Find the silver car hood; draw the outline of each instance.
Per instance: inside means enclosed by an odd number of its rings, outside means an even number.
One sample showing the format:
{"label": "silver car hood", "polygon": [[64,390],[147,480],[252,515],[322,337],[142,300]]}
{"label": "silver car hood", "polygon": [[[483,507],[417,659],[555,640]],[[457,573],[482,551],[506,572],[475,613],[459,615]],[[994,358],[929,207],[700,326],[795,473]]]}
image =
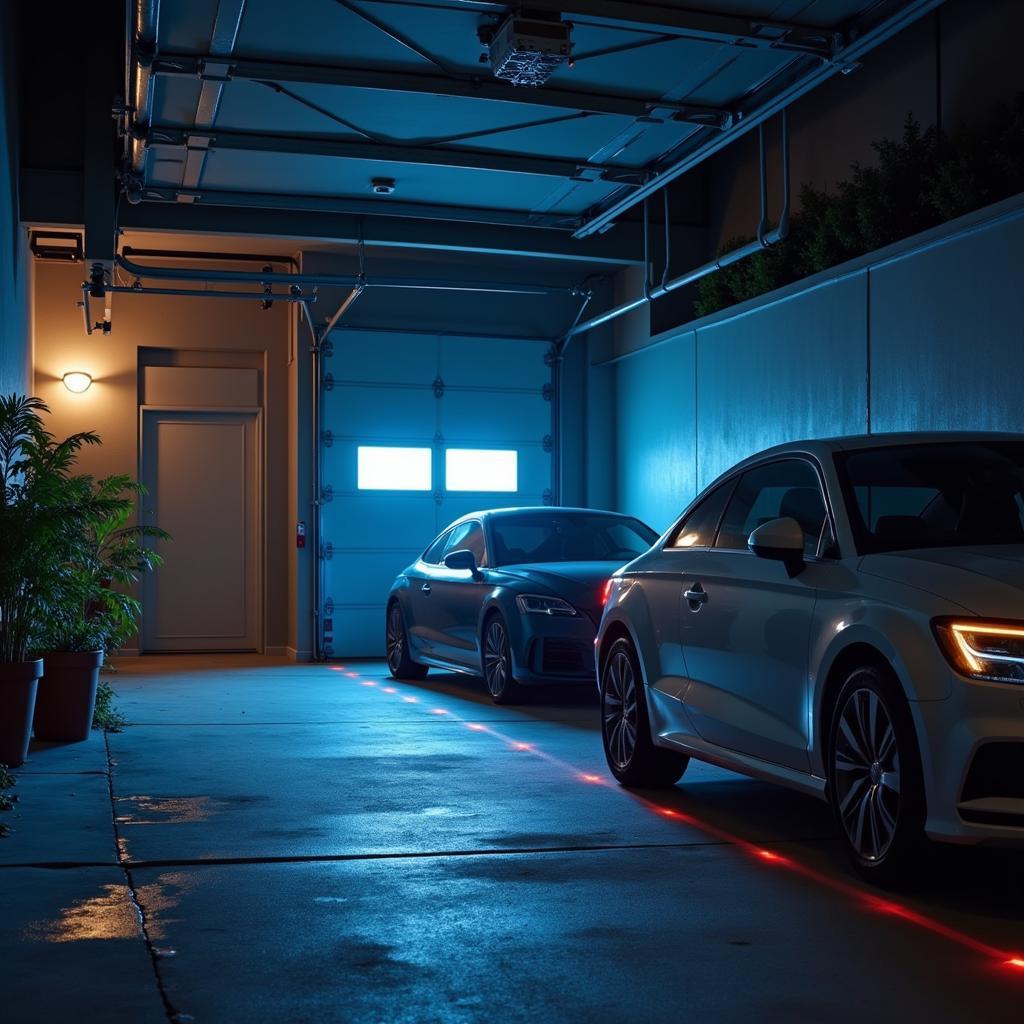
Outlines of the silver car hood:
{"label": "silver car hood", "polygon": [[860,572],[907,585],[947,600],[978,615],[1003,618],[1024,618],[1024,545],[1005,545],[999,546],[933,548],[864,556],[859,565]]}

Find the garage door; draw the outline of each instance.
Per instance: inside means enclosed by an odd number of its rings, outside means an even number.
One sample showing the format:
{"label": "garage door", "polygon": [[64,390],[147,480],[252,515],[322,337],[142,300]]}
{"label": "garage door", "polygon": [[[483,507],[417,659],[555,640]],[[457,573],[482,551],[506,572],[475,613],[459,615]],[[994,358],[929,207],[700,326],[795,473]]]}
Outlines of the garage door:
{"label": "garage door", "polygon": [[343,330],[333,332],[324,363],[321,463],[325,500],[321,508],[323,563],[322,651],[329,657],[381,656],[384,652],[384,611],[387,592],[397,573],[414,560],[445,525],[467,512],[490,507],[550,503],[552,463],[549,345],[543,342]]}

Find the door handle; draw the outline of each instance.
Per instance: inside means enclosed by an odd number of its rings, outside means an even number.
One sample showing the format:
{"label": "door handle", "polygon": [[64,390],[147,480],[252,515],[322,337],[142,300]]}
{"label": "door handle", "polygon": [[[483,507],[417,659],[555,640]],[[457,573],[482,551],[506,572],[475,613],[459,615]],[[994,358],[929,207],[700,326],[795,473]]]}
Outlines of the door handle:
{"label": "door handle", "polygon": [[684,596],[690,606],[690,610],[695,612],[700,610],[701,606],[708,601],[708,595],[701,584],[698,582],[684,592]]}
{"label": "door handle", "polygon": [[429,583],[424,583],[421,588],[421,591],[426,594],[431,594],[431,587]]}

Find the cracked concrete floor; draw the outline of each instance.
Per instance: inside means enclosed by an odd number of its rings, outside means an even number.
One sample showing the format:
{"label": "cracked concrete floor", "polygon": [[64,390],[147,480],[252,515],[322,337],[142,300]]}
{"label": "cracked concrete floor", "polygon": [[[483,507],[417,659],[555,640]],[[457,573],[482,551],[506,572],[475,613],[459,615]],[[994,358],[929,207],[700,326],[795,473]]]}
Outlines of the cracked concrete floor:
{"label": "cracked concrete floor", "polygon": [[630,794],[612,782],[603,763],[593,694],[571,690],[545,694],[521,708],[494,708],[473,679],[433,674],[423,683],[395,683],[379,662],[307,667],[265,657],[144,658],[123,662],[114,683],[131,728],[78,745],[36,747],[20,776],[13,834],[0,844],[0,1018],[11,1023],[73,1020],[241,1022],[658,1021],[1018,1021],[1024,971],[1005,962],[1024,950],[1024,853],[944,851],[913,888],[898,894],[868,890],[843,863],[827,809],[813,800],[696,763],[669,793]]}

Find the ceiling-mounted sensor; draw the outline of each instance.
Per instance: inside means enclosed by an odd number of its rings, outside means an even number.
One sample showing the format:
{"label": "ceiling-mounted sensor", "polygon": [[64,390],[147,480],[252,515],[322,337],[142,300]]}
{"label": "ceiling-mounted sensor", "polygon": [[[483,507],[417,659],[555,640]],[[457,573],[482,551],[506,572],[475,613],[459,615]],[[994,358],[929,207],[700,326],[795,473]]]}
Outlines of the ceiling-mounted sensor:
{"label": "ceiling-mounted sensor", "polygon": [[481,34],[481,42],[486,45],[493,74],[518,86],[536,87],[544,84],[561,65],[571,61],[572,54],[571,23],[512,14],[507,17],[494,32]]}
{"label": "ceiling-mounted sensor", "polygon": [[371,179],[371,189],[374,194],[379,195],[392,195],[396,190],[396,183],[394,179],[380,177]]}

